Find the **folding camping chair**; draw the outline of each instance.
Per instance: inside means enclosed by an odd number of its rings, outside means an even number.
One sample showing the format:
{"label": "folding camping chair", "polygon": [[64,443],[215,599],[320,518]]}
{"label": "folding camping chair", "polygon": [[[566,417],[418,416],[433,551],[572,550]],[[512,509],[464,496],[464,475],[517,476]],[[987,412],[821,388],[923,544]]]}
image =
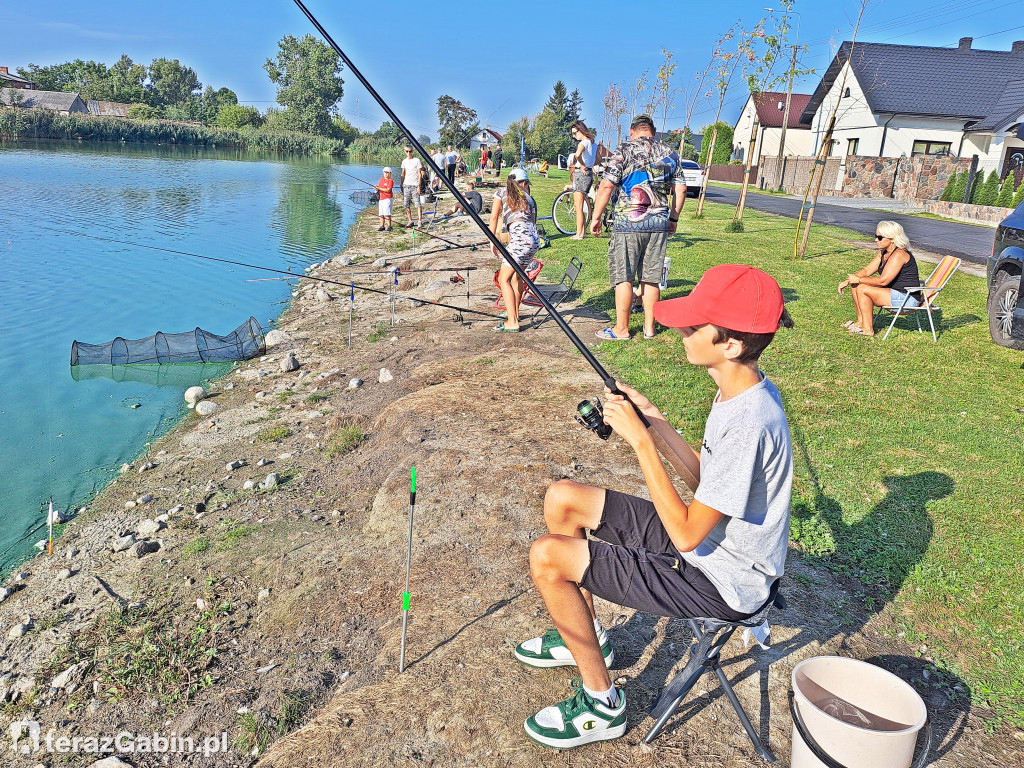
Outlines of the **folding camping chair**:
{"label": "folding camping chair", "polygon": [[[572,257],[568,266],[552,293],[546,297],[555,309],[569,296],[580,273],[583,263],[576,257]],[[523,300],[523,304],[538,307],[533,316],[534,320],[544,307],[535,295],[531,291],[527,291]]]}
{"label": "folding camping chair", "polygon": [[893,314],[893,319],[882,340],[886,339],[900,316],[913,313],[918,327],[918,331],[924,333],[920,321],[919,311],[926,311],[933,336],[933,341],[937,344],[937,336],[935,330],[932,311],[935,306],[935,297],[946,285],[949,280],[963,262],[960,258],[945,256],[928,278],[921,286],[907,288],[908,299],[912,295],[919,300],[919,305],[911,307],[906,307],[907,298],[903,301],[899,307],[889,306],[879,308],[878,314],[884,311]]}
{"label": "folding camping chair", "polygon": [[687,619],[697,641],[689,649],[690,657],[684,669],[666,684],[649,713],[657,721],[642,741],[649,744],[658,736],[670,718],[705,671],[712,670],[718,677],[722,690],[732,705],[742,725],[759,756],[767,762],[776,762],[777,758],[761,740],[746,714],[720,664],[720,651],[738,628],[752,629],[767,623],[767,617],[772,607],[786,608],[785,600],[779,593],[779,580],[772,584],[767,602],[756,614],[743,620],[730,621],[708,618]]}
{"label": "folding camping chair", "polygon": [[[527,274],[531,281],[534,281],[543,268],[543,263],[534,258],[526,267]],[[498,281],[499,270],[494,273],[493,281],[495,286],[499,288],[499,295],[495,301],[493,306],[496,308],[505,308],[502,297],[500,294],[500,287]],[[530,293],[528,288],[524,295],[523,303],[526,303],[525,297]]]}

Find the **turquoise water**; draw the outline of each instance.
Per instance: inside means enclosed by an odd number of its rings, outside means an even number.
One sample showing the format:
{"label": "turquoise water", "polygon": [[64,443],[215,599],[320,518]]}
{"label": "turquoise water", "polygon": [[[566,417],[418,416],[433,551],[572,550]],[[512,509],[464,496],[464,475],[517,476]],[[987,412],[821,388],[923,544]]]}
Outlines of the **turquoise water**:
{"label": "turquoise water", "polygon": [[[224,335],[253,315],[267,331],[290,297],[290,283],[265,272],[95,239],[101,237],[299,272],[340,250],[357,211],[346,196],[361,185],[341,175],[330,162],[201,149],[63,144],[0,144],[0,190],[5,206],[0,242],[0,570],[32,553],[34,542],[45,536],[43,506],[52,495],[55,507],[66,510],[79,507],[114,477],[123,462],[132,460],[185,413],[182,390],[224,373],[230,366],[175,366],[152,370],[101,369],[73,377],[68,363],[73,339],[93,343],[201,328]],[[380,169],[348,165],[345,171],[374,182]]]}

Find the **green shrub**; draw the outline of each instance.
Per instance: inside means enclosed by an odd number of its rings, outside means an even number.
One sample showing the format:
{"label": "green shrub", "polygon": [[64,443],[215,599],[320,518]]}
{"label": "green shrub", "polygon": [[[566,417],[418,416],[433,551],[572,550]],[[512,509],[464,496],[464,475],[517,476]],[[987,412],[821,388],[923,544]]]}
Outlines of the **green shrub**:
{"label": "green shrub", "polygon": [[[1021,182],[1016,191],[1013,198],[1012,205],[1015,208],[1023,203],[1024,203],[1024,176],[1022,176]],[[1009,178],[1009,180],[1013,178],[1012,174]]]}
{"label": "green shrub", "polygon": [[994,169],[990,173],[987,179],[982,180],[983,174],[979,171],[972,194],[971,201],[973,204],[989,206],[993,205],[998,194],[999,186],[999,181],[997,173]]}
{"label": "green shrub", "polygon": [[993,205],[1009,208],[1012,204],[1014,194],[1013,183],[1013,175],[1011,172],[1002,183],[998,194]]}
{"label": "green shrub", "polygon": [[363,136],[350,143],[348,150],[350,155],[360,160],[395,166],[400,165],[404,157],[404,145],[400,146],[393,144],[390,140],[372,136]]}
{"label": "green shrub", "polygon": [[955,170],[950,175],[945,188],[940,197],[940,201],[953,201],[958,179],[958,175]]}
{"label": "green shrub", "polygon": [[[719,122],[714,154],[710,164],[725,164],[729,163],[733,148],[733,127],[727,123]],[[703,136],[699,163],[702,165],[709,165],[708,157],[714,125],[705,125],[702,129]]]}
{"label": "green shrub", "polygon": [[967,191],[967,184],[969,180],[970,174],[969,170],[965,170],[958,176],[951,198],[952,202],[963,202]]}

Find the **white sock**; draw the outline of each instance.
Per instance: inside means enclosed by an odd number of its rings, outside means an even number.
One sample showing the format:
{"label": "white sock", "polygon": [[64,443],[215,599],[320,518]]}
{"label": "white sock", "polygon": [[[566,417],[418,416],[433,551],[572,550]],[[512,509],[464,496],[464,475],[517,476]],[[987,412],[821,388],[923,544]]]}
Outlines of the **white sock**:
{"label": "white sock", "polygon": [[609,706],[613,707],[617,705],[618,701],[617,691],[613,684],[607,691],[595,691],[590,689],[584,685],[585,692],[593,699]]}
{"label": "white sock", "polygon": [[599,635],[600,635],[602,628],[599,619],[595,618],[594,620],[594,624],[595,632]]}

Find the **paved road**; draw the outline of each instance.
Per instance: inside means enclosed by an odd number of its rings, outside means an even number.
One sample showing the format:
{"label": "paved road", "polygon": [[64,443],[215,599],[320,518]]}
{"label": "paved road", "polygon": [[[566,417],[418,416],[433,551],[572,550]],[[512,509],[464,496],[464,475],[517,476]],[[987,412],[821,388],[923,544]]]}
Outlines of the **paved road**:
{"label": "paved road", "polygon": [[[876,222],[885,219],[897,221],[902,225],[910,240],[911,247],[943,255],[950,254],[972,263],[983,265],[991,253],[994,235],[992,228],[887,212],[874,211],[820,203],[815,210],[814,222],[839,226],[870,236],[874,235]],[[793,218],[798,216],[802,200],[788,196],[748,193],[746,206],[757,210]],[[707,196],[710,201],[732,205],[738,200],[739,189],[709,186]]]}

